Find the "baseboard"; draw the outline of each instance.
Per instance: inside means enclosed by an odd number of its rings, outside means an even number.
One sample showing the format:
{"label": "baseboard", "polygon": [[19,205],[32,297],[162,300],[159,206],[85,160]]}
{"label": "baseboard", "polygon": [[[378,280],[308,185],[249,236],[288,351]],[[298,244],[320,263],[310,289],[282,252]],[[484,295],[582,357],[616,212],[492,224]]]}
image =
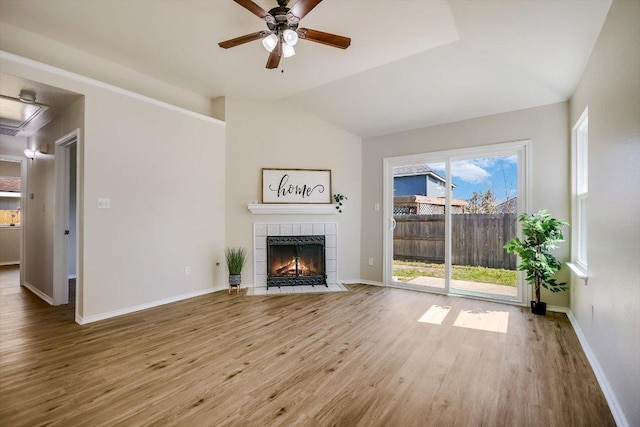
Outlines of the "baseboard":
{"label": "baseboard", "polygon": [[547,311],[554,312],[564,313],[568,314],[570,312],[569,308],[560,306],[547,305]]}
{"label": "baseboard", "polygon": [[577,320],[571,310],[567,310],[566,313],[577,336],[583,350],[594,372],[594,373],[611,411],[617,426],[620,427],[628,427],[630,426],[615,395],[597,358],[590,346]]}
{"label": "baseboard", "polygon": [[18,265],[21,263],[18,261],[13,261],[11,262],[0,262],[0,266],[14,265]]}
{"label": "baseboard", "polygon": [[22,285],[34,294],[46,302],[50,305],[53,305],[53,298],[45,294],[45,293],[38,289],[34,286],[27,282],[24,282]]}
{"label": "baseboard", "polygon": [[147,303],[129,307],[108,312],[84,317],[76,316],[76,322],[82,325],[115,317],[140,311],[175,302],[208,294],[225,289],[226,288],[213,288],[201,290],[168,298]]}

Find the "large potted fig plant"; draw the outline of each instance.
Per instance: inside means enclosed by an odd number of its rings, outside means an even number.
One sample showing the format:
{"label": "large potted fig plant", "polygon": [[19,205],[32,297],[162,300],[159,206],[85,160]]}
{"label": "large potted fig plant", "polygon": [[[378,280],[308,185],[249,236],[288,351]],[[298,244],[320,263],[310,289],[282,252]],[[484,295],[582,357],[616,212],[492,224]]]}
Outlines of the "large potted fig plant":
{"label": "large potted fig plant", "polygon": [[542,287],[554,293],[566,291],[566,283],[556,281],[555,276],[561,267],[561,263],[549,252],[557,247],[556,243],[562,242],[564,238],[562,228],[569,225],[567,222],[553,218],[545,209],[533,214],[521,214],[518,219],[522,226],[523,240],[517,237],[508,242],[504,247],[508,252],[517,254],[521,259],[517,269],[526,272],[526,278],[528,282],[534,285],[535,293],[535,301],[531,301],[531,307],[533,314],[546,315],[546,303],[540,301],[540,288]]}
{"label": "large potted fig plant", "polygon": [[241,247],[233,248],[235,247],[230,247],[225,250],[226,261],[229,274],[229,294],[232,287],[236,287],[236,290],[239,291],[241,280],[241,273],[246,261],[246,250]]}

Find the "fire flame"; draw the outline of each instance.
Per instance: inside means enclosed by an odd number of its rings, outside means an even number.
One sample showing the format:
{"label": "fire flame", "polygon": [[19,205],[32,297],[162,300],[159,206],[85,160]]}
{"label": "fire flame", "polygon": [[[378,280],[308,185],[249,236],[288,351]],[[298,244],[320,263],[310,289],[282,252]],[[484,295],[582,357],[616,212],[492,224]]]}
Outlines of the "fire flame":
{"label": "fire flame", "polygon": [[[296,276],[296,257],[276,268],[275,271],[278,276]],[[299,276],[310,275],[310,271],[309,267],[305,264],[303,260],[299,259],[297,261],[297,272]]]}

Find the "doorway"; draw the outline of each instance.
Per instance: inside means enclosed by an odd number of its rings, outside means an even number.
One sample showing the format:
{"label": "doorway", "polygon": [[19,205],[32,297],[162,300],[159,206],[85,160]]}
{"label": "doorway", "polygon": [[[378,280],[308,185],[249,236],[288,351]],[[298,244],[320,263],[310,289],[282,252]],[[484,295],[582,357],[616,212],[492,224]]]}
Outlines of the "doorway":
{"label": "doorway", "polygon": [[516,269],[517,259],[505,251],[503,245],[519,233],[517,216],[527,210],[528,183],[529,141],[523,141],[475,148],[388,158],[384,160],[385,250],[384,276],[386,285],[431,292],[462,295],[486,299],[524,304],[527,286],[523,277]]}
{"label": "doorway", "polygon": [[53,297],[54,305],[68,304],[71,298],[76,308],[76,317],[78,316],[79,300],[81,295],[80,286],[81,286],[77,269],[78,261],[78,205],[78,159],[80,131],[76,129],[56,141],[55,168],[56,189],[55,194],[54,237],[54,257],[53,272],[54,276],[53,291]]}
{"label": "doorway", "polygon": [[26,188],[26,158],[1,154],[0,159],[0,266],[4,280],[0,280],[0,293],[4,294],[19,291],[20,284],[23,283],[24,265],[24,240],[25,226],[24,221],[26,205],[23,201]]}

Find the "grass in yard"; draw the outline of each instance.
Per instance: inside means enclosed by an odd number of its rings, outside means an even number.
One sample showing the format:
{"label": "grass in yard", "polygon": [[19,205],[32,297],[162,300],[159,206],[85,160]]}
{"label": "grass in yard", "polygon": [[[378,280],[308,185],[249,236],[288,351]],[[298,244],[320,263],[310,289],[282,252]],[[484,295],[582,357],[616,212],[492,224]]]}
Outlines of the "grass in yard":
{"label": "grass in yard", "polygon": [[[452,271],[452,279],[501,285],[515,287],[517,286],[517,272],[513,270],[500,269],[471,266],[462,266],[454,265]],[[440,264],[433,264],[414,261],[405,261],[393,260],[393,275],[398,277],[400,281],[406,282],[420,276],[429,277],[444,278],[444,265]]]}

